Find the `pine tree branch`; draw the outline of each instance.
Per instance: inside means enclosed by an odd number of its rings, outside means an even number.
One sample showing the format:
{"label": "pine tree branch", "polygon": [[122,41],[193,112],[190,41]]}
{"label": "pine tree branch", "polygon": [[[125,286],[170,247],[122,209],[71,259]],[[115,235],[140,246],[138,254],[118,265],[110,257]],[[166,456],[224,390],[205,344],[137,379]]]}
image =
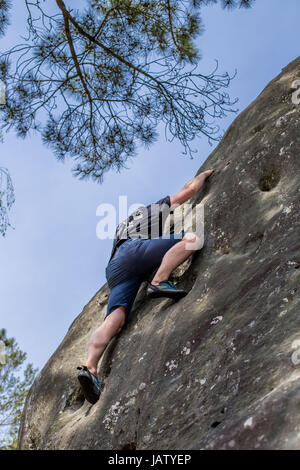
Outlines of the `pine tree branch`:
{"label": "pine tree branch", "polygon": [[[69,19],[66,8],[65,7],[62,11],[64,19],[65,31],[67,36],[68,42],[73,60],[78,74],[88,98],[90,108],[90,112],[89,125],[91,133],[94,137],[93,126],[93,99],[91,95],[82,73],[77,57],[73,42],[72,37],[70,30]],[[62,0],[56,0],[59,2]]]}
{"label": "pine tree branch", "polygon": [[64,22],[66,35],[67,37],[71,53],[78,76],[79,76],[82,83],[84,89],[91,103],[93,101],[88,88],[84,79],[77,57],[72,38],[69,25],[69,19],[65,12],[63,11]]}
{"label": "pine tree branch", "polygon": [[57,4],[63,13],[65,15],[66,15],[75,28],[77,29],[79,33],[103,49],[103,50],[117,59],[122,63],[130,68],[134,69],[135,71],[140,73],[156,83],[159,88],[163,87],[166,92],[167,91],[161,82],[154,77],[138,67],[133,64],[129,62],[121,56],[97,40],[82,28],[75,20],[69,12],[66,7],[63,0],[56,0]]}
{"label": "pine tree branch", "polygon": [[[63,14],[73,25],[78,31],[82,35],[97,45],[104,50],[104,51],[118,59],[119,61],[139,73],[140,73],[156,83],[157,87],[161,90],[171,109],[175,120],[177,121],[176,111],[174,105],[172,97],[163,83],[158,80],[154,77],[128,61],[97,40],[82,28],[75,20],[72,16],[67,9],[63,0],[56,0],[57,4],[61,10]],[[69,32],[70,36],[72,34]],[[74,49],[74,54],[76,54]],[[76,62],[78,58],[76,57]],[[92,131],[92,126],[90,130]]]}
{"label": "pine tree branch", "polygon": [[174,32],[173,28],[172,15],[170,1],[168,0],[167,1],[168,16],[169,22],[170,30],[173,41],[177,49],[180,50],[180,47],[178,46],[176,38]]}
{"label": "pine tree branch", "polygon": [[109,17],[112,11],[117,10],[118,10],[118,7],[111,7],[107,12],[103,20],[96,33],[94,37],[96,39],[99,34],[100,34],[108,20]]}

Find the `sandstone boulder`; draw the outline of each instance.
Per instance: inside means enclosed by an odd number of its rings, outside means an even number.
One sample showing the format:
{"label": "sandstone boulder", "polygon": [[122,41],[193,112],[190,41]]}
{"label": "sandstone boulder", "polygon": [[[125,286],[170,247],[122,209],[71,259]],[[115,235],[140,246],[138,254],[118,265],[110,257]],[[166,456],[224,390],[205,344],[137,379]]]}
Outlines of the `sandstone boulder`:
{"label": "sandstone boulder", "polygon": [[300,106],[296,80],[300,80],[300,58],[286,68],[232,124],[221,142],[199,171],[213,167],[216,171],[194,202],[205,204],[205,244],[178,278],[178,286],[191,290],[189,295],[179,302],[145,299],[145,285],[140,290],[128,325],[109,346],[101,362],[100,375],[105,381],[105,388],[100,401],[93,407],[83,400],[76,380],[76,366],[84,360],[90,334],[105,316],[108,289],[106,285],[92,298],[71,326],[64,340],[36,379],[27,399],[18,444],[23,449],[300,449],[300,305],[299,300],[300,262],[300,177]]}

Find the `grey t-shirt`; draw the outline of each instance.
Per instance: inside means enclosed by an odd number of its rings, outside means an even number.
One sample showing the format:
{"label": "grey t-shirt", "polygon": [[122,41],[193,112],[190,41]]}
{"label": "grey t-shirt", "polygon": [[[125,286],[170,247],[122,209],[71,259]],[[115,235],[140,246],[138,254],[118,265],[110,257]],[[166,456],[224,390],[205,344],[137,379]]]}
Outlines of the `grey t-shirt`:
{"label": "grey t-shirt", "polygon": [[158,201],[147,206],[142,206],[135,211],[124,221],[120,223],[117,227],[110,259],[112,258],[117,248],[128,239],[145,238],[143,239],[156,238],[162,236],[165,221],[170,212],[170,208],[171,204],[170,200],[170,196],[166,196]]}

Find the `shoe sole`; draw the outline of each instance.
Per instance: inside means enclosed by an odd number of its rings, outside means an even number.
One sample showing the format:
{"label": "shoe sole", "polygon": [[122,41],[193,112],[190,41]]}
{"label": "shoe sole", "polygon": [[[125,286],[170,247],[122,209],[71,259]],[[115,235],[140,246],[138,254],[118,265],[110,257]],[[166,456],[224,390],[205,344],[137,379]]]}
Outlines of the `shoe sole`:
{"label": "shoe sole", "polygon": [[153,292],[147,293],[147,296],[150,298],[159,298],[166,297],[175,300],[179,300],[187,295],[187,292],[175,292],[177,293],[171,292],[164,292],[160,291],[156,292],[155,291]]}
{"label": "shoe sole", "polygon": [[90,404],[94,404],[99,400],[100,396],[100,394],[98,395],[91,391],[91,382],[89,378],[83,375],[79,375],[78,378],[79,381],[84,395],[86,399]]}

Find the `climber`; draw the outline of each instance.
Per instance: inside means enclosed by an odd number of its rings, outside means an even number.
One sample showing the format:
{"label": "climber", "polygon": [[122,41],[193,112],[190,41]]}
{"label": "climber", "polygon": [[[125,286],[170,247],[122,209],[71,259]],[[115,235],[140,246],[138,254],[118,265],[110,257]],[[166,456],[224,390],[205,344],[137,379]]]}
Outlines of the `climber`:
{"label": "climber", "polygon": [[141,284],[156,270],[154,277],[147,287],[147,296],[151,298],[166,297],[176,300],[180,299],[187,295],[186,291],[176,288],[169,278],[172,272],[176,268],[197,250],[201,248],[201,243],[196,234],[190,233],[171,234],[162,236],[163,228],[163,218],[170,212],[170,208],[183,204],[201,189],[204,181],[215,171],[211,169],[203,172],[192,179],[177,193],[173,196],[167,196],[159,201],[144,208],[140,208],[128,217],[125,221],[118,225],[109,262],[106,268],[106,276],[110,290],[106,315],[102,324],[91,336],[86,364],[79,368],[78,379],[87,402],[94,404],[99,398],[104,383],[97,378],[97,365],[110,340],[121,331],[127,320],[134,301]]}

